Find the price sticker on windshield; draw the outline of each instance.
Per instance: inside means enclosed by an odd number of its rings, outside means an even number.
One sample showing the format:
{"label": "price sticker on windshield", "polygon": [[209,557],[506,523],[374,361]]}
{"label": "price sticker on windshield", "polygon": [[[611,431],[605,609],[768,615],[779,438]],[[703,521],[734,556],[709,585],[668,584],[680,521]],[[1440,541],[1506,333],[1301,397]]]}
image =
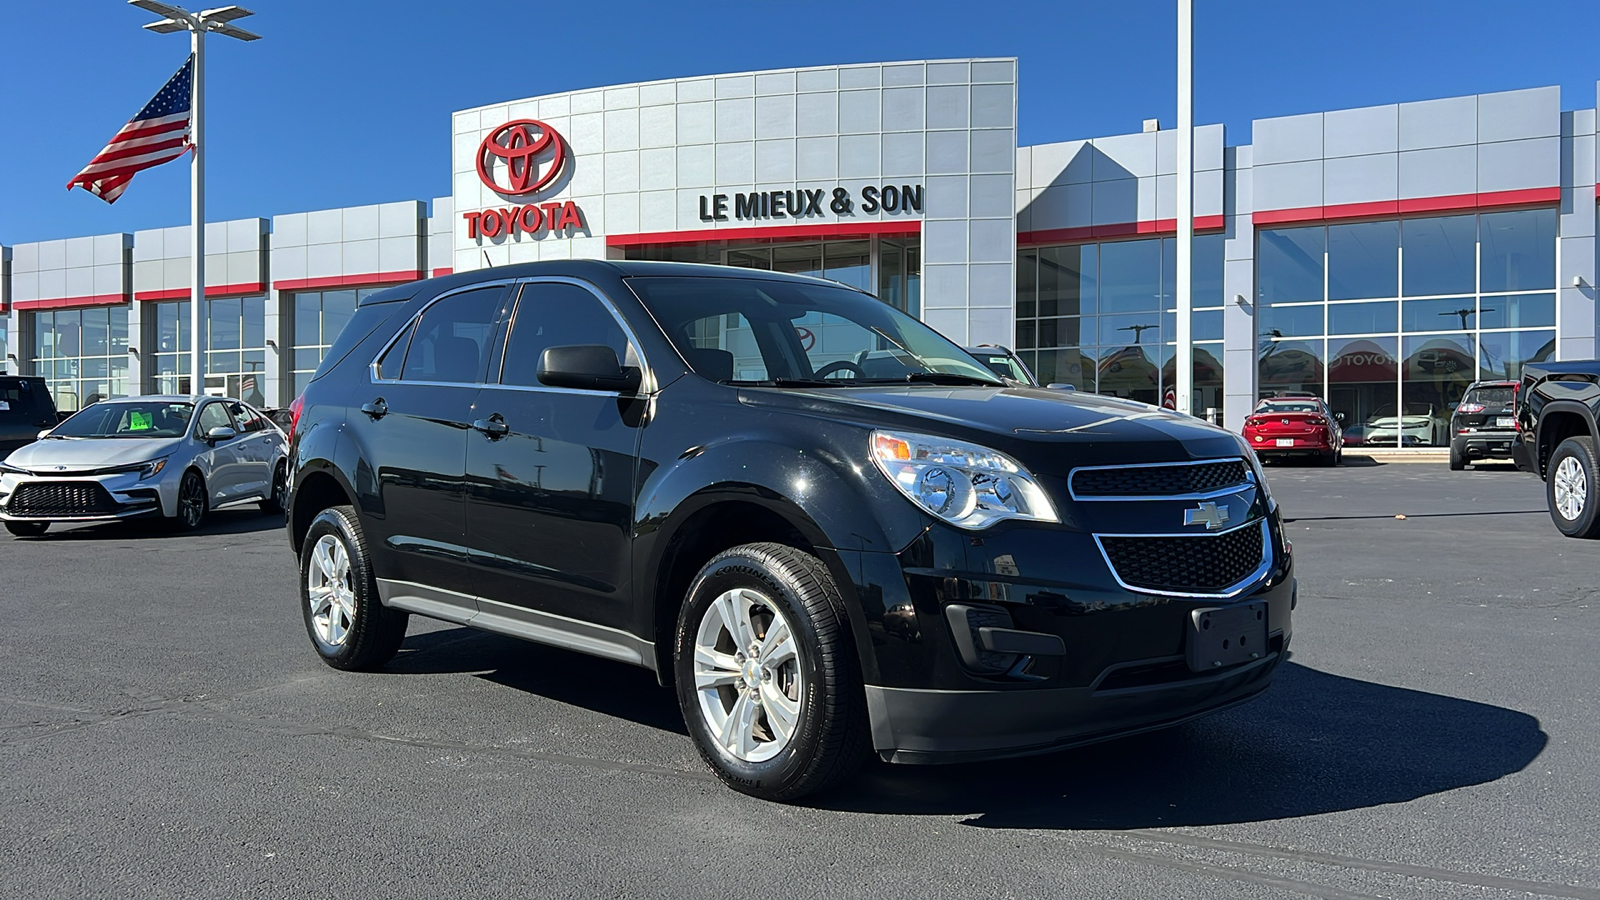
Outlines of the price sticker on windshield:
{"label": "price sticker on windshield", "polygon": [[150,430],[153,424],[153,414],[137,411],[130,411],[129,431],[137,431]]}
{"label": "price sticker on windshield", "polygon": [[9,401],[0,400],[0,411],[10,411]]}

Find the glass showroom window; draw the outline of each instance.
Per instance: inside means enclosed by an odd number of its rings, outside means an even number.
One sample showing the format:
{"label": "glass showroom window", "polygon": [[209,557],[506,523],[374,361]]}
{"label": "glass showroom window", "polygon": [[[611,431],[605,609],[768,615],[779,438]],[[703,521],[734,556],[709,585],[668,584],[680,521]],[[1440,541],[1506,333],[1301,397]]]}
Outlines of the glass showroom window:
{"label": "glass showroom window", "polygon": [[58,410],[74,411],[99,400],[128,395],[128,307],[120,306],[47,311],[32,314],[32,347],[31,372],[46,379]]}
{"label": "glass showroom window", "polygon": [[[265,296],[210,298],[206,302],[206,367],[205,392],[234,397],[259,405],[264,402],[265,378]],[[190,365],[189,300],[153,303],[152,336],[145,341],[155,348],[152,380],[157,393],[186,394],[191,392]]]}
{"label": "glass showroom window", "polygon": [[1475,379],[1517,379],[1525,363],[1551,358],[1555,348],[1555,209],[1542,209],[1259,230],[1257,254],[1258,315],[1258,382],[1261,396],[1301,390],[1325,397],[1335,412],[1343,414],[1348,443],[1384,446],[1446,446],[1450,414],[1467,386]]}
{"label": "glass showroom window", "polygon": [[352,316],[358,301],[383,289],[377,287],[367,288],[349,288],[329,291],[295,293],[289,307],[293,309],[295,343],[292,360],[294,385],[292,395],[286,395],[286,400],[302,393],[327,350]]}
{"label": "glass showroom window", "polygon": [[[1145,239],[1025,249],[1019,252],[1016,349],[1042,383],[1072,383],[1077,389],[1175,406],[1175,241],[1171,238]],[[1199,415],[1222,407],[1222,297],[1223,237],[1219,233],[1195,236],[1193,336],[1195,347],[1193,410]]]}

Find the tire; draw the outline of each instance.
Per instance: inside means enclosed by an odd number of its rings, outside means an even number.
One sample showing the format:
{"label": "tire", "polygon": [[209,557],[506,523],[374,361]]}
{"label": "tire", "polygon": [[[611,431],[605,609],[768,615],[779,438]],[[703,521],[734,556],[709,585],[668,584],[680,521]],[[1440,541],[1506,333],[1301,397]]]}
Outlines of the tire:
{"label": "tire", "polygon": [[404,639],[409,613],[387,608],[381,603],[365,538],[352,506],[337,506],[320,511],[312,523],[301,546],[299,590],[303,620],[316,653],[331,667],[343,670],[368,671],[382,667],[395,655]]}
{"label": "tire", "polygon": [[1338,465],[1338,458],[1337,451],[1331,449],[1324,454],[1319,455],[1318,462],[1321,466],[1328,467],[1334,467]]}
{"label": "tire", "polygon": [[203,477],[197,470],[191,469],[184,473],[178,491],[176,515],[168,521],[173,529],[179,531],[194,531],[202,525],[209,511],[209,494]]}
{"label": "tire", "polygon": [[[869,753],[869,733],[859,667],[840,595],[823,563],[812,555],[781,544],[761,543],[739,546],[715,556],[697,574],[679,614],[674,649],[674,680],[683,716],[700,755],[724,783],[735,790],[767,800],[789,801],[833,787],[852,775]],[[757,644],[768,656],[736,654]],[[784,626],[793,642],[784,642],[778,629]],[[745,642],[733,637],[737,630],[745,631]]]}
{"label": "tire", "polygon": [[1559,445],[1550,460],[1546,482],[1547,502],[1553,522],[1562,533],[1570,537],[1589,539],[1600,537],[1600,516],[1597,511],[1600,501],[1596,483],[1596,442],[1591,436],[1569,437]]}
{"label": "tire", "polygon": [[286,470],[286,462],[281,462],[274,468],[269,496],[259,502],[259,507],[264,514],[282,514],[287,510],[288,494]]}
{"label": "tire", "polygon": [[1463,471],[1466,465],[1463,451],[1456,444],[1452,443],[1449,453],[1449,467],[1451,471]]}
{"label": "tire", "polygon": [[7,531],[18,537],[39,537],[47,532],[50,522],[20,521],[6,521],[5,526]]}

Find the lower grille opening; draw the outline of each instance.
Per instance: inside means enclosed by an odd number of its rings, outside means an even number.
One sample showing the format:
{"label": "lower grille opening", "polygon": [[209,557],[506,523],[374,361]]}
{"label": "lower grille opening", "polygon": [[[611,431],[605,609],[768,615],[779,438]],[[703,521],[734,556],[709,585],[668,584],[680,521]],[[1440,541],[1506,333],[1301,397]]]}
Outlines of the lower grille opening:
{"label": "lower grille opening", "polygon": [[19,485],[13,492],[6,511],[15,516],[58,516],[65,517],[107,515],[118,513],[120,507],[103,486],[95,482],[30,482]]}
{"label": "lower grille opening", "polygon": [[1256,523],[1216,535],[1152,536],[1107,536],[1099,539],[1110,565],[1123,583],[1131,587],[1159,592],[1220,593],[1236,585],[1257,570],[1265,558],[1266,548],[1263,525]]}

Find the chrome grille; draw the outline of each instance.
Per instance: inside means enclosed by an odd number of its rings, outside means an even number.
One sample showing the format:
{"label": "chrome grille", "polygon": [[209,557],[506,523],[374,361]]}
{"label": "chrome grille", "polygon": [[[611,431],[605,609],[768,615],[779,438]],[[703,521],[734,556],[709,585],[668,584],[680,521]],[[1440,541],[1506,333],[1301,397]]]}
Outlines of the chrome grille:
{"label": "chrome grille", "polygon": [[1076,497],[1149,497],[1203,494],[1245,484],[1249,482],[1249,468],[1241,458],[1189,464],[1155,465],[1081,469],[1072,473],[1071,488]]}
{"label": "chrome grille", "polygon": [[1120,581],[1131,588],[1160,592],[1213,594],[1222,593],[1244,581],[1261,567],[1267,552],[1264,523],[1257,522],[1226,532],[1213,535],[1151,536],[1101,536],[1099,540],[1108,562]]}
{"label": "chrome grille", "polygon": [[51,516],[74,517],[116,514],[120,507],[103,486],[95,482],[27,482],[18,486],[12,494],[6,511],[13,516],[47,517]]}

